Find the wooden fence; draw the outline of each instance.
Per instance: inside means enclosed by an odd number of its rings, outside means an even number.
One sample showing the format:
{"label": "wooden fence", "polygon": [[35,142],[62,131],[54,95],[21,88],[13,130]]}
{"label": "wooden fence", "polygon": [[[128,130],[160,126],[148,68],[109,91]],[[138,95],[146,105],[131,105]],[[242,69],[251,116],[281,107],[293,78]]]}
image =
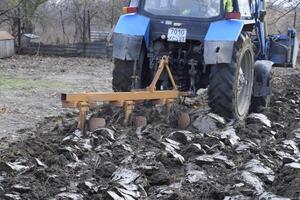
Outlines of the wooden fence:
{"label": "wooden fence", "polygon": [[47,45],[39,43],[31,43],[26,47],[22,47],[22,48],[19,53],[23,54],[38,55],[50,55],[68,57],[85,57],[106,58],[111,58],[112,52],[112,48],[107,46],[106,42],[102,42],[80,43],[76,44],[60,45]]}

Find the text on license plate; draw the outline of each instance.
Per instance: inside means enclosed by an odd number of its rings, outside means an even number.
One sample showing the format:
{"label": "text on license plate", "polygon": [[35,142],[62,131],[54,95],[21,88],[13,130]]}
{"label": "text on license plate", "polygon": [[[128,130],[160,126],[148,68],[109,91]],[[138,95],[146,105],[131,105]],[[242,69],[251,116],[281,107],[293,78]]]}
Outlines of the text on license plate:
{"label": "text on license plate", "polygon": [[168,33],[168,41],[179,42],[185,43],[186,42],[187,30],[188,29],[176,28],[169,28]]}

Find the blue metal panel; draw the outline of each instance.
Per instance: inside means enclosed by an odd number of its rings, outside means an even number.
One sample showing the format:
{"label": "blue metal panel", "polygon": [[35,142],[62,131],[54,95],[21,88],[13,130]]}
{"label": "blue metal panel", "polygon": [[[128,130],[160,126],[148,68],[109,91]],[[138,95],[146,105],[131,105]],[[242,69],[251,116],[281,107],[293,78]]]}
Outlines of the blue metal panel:
{"label": "blue metal panel", "polygon": [[149,42],[149,29],[150,19],[144,16],[136,14],[127,14],[121,16],[115,28],[114,33],[119,33],[134,36],[144,36],[145,41],[147,46],[148,46]]}
{"label": "blue metal panel", "polygon": [[244,25],[244,22],[241,20],[221,20],[223,21],[212,22],[210,26],[205,38],[205,41],[237,41],[242,30]]}

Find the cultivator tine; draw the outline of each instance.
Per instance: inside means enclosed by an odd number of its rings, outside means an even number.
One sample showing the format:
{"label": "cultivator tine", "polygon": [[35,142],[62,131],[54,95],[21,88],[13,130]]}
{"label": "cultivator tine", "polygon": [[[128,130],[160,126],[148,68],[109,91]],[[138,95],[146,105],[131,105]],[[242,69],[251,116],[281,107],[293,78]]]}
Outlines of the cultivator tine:
{"label": "cultivator tine", "polygon": [[132,112],[133,112],[134,106],[134,102],[132,101],[126,101],[124,105],[124,110],[125,116],[124,121],[124,125],[127,125],[129,120],[129,118]]}
{"label": "cultivator tine", "polygon": [[79,123],[79,127],[82,132],[82,133],[85,137],[86,133],[86,116],[89,109],[89,104],[85,102],[79,102],[78,104],[79,114],[80,112]]}

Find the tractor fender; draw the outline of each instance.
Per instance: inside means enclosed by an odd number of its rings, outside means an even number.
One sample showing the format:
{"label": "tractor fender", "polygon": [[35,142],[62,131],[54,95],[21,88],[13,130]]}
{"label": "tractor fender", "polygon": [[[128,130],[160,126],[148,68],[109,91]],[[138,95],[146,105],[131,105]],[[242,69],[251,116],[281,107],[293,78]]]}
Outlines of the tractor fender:
{"label": "tractor fender", "polygon": [[256,97],[264,97],[268,96],[272,94],[272,82],[271,84],[272,78],[272,67],[274,63],[272,61],[264,60],[259,60],[255,62],[254,78],[253,91],[253,96]]}
{"label": "tractor fender", "polygon": [[132,61],[133,60],[138,60],[140,55],[141,49],[143,42],[145,42],[146,46],[149,46],[149,29],[150,19],[144,16],[136,14],[127,14],[121,16],[118,21],[114,30],[113,35],[113,58]]}
{"label": "tractor fender", "polygon": [[207,33],[204,40],[204,60],[205,64],[231,63],[232,59],[234,44],[238,39],[243,29],[245,22],[241,20],[222,20],[215,22],[211,23]]}

